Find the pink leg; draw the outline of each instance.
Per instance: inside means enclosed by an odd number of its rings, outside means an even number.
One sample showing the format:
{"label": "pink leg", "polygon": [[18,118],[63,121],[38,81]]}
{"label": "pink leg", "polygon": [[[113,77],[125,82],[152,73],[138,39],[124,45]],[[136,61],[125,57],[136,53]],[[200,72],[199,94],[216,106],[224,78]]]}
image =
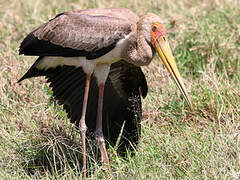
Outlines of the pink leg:
{"label": "pink leg", "polygon": [[103,83],[99,85],[99,89],[98,106],[97,120],[96,124],[95,135],[98,142],[101,154],[101,161],[104,163],[106,163],[108,170],[108,171],[111,175],[111,170],[109,160],[106,149],[105,144],[104,136],[102,130],[102,117],[103,101],[104,89],[104,85]]}
{"label": "pink leg", "polygon": [[87,74],[86,81],[84,97],[82,112],[82,115],[80,121],[80,128],[82,140],[82,144],[83,160],[83,166],[84,176],[84,180],[86,179],[86,133],[87,127],[85,122],[85,118],[87,106],[88,96],[89,91],[90,83],[91,74]]}

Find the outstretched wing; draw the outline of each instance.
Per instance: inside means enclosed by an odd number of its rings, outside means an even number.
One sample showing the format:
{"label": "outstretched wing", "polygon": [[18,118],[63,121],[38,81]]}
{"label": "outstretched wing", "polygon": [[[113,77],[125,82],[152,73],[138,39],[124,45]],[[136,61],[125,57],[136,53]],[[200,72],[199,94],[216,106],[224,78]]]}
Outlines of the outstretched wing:
{"label": "outstretched wing", "polygon": [[[137,145],[140,132],[140,122],[142,115],[142,111],[141,94],[144,98],[147,94],[147,85],[145,77],[140,67],[137,67],[124,61],[120,61],[112,64],[108,78],[105,85],[103,112],[103,132],[107,141],[114,145],[120,133],[121,128],[124,127],[119,149],[124,151],[125,147],[132,148],[132,145]],[[81,67],[77,68],[70,66],[58,66],[57,68],[45,70],[39,70],[33,65],[21,80],[32,77],[41,76],[45,76],[53,91],[53,95],[59,104],[62,104],[72,122],[79,126],[79,121],[81,117],[84,92],[86,76]],[[97,113],[98,87],[95,79],[93,76],[91,80],[86,118],[86,123],[90,132],[94,132]]]}

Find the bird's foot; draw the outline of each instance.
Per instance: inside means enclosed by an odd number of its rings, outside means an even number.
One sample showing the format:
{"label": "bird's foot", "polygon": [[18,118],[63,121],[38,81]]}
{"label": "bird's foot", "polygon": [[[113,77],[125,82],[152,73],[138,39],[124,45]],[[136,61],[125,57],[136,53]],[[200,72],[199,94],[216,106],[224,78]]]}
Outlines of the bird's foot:
{"label": "bird's foot", "polygon": [[112,174],[111,171],[110,163],[108,155],[106,150],[105,141],[103,134],[101,131],[96,131],[95,135],[96,137],[96,141],[97,139],[99,147],[101,154],[101,162],[107,165],[107,168],[110,175]]}

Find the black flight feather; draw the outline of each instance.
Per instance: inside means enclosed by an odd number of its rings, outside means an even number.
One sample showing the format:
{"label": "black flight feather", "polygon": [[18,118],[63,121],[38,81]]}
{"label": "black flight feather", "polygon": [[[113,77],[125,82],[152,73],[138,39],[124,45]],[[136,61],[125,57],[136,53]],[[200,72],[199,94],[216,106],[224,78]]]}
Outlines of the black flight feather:
{"label": "black flight feather", "polygon": [[[115,145],[121,129],[124,123],[125,123],[119,149],[123,152],[125,151],[125,147],[132,149],[132,145],[137,145],[140,133],[140,121],[142,117],[142,113],[141,94],[144,98],[147,94],[147,85],[145,77],[140,67],[129,64],[124,61],[113,63],[111,66],[109,75],[105,84],[104,102],[103,109],[103,132],[106,139],[111,145]],[[78,129],[79,121],[81,117],[83,100],[85,86],[86,76],[81,67],[78,68],[70,66],[58,66],[58,67],[46,70],[38,70],[34,65],[44,57],[39,57],[36,61],[23,77],[19,81],[19,82],[25,79],[38,76],[45,76],[53,91],[53,95],[59,104],[61,104],[66,111],[72,123],[75,123]],[[89,132],[94,132],[97,113],[98,89],[95,77],[92,75],[91,80],[86,118],[86,122]]]}

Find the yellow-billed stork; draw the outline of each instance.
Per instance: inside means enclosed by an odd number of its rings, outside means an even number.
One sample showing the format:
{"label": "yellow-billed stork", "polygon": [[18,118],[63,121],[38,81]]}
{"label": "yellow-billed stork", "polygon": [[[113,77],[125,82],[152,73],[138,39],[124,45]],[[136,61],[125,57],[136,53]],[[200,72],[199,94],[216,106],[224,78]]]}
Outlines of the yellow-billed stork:
{"label": "yellow-billed stork", "polygon": [[107,164],[108,171],[111,172],[109,160],[105,146],[104,134],[110,142],[116,142],[117,137],[124,121],[126,122],[123,133],[123,135],[135,141],[138,140],[138,128],[141,117],[141,94],[144,98],[147,93],[147,85],[145,77],[139,66],[149,65],[157,51],[164,64],[170,73],[190,107],[192,105],[183,83],[167,40],[166,29],[158,15],[150,13],[140,18],[128,9],[120,8],[107,8],[105,9],[93,9],[72,11],[59,14],[54,18],[43,24],[27,35],[21,44],[19,52],[21,54],[32,56],[39,56],[33,65],[19,81],[29,78],[39,76],[46,76],[53,91],[53,95],[68,113],[68,117],[79,126],[81,132],[82,142],[83,160],[84,178],[86,178],[86,146],[85,142],[87,126],[89,126],[90,131],[94,131],[101,153],[101,161]]}

